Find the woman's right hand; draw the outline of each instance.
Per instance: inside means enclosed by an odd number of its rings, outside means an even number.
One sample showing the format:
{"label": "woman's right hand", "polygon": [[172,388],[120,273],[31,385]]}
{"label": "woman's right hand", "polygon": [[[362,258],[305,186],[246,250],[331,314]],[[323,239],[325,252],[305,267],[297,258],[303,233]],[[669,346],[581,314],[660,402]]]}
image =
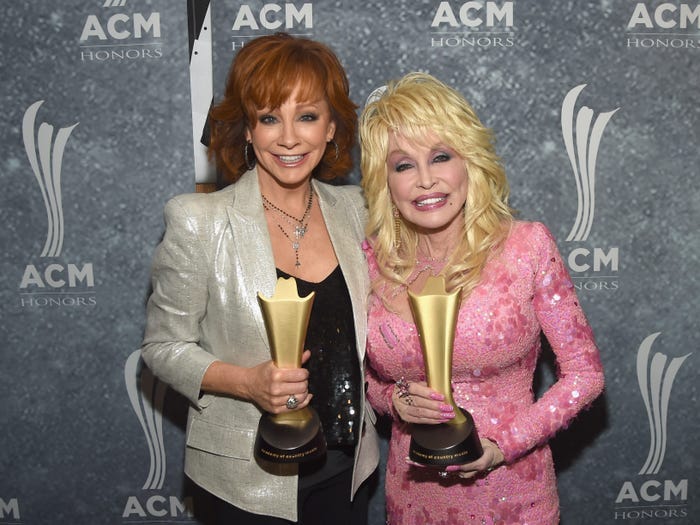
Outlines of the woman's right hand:
{"label": "woman's right hand", "polygon": [[408,382],[402,378],[395,386],[392,395],[392,402],[396,412],[402,420],[409,423],[430,424],[438,424],[446,422],[455,417],[454,408],[446,403],[443,395],[427,386],[426,382]]}
{"label": "woman's right hand", "polygon": [[[291,411],[286,404],[293,394],[299,404],[292,410],[297,410],[307,406],[313,396],[308,391],[308,380],[309,372],[304,368],[278,368],[271,359],[247,370],[245,381],[245,387],[246,397],[264,411],[274,414],[279,414]],[[310,358],[310,351],[306,350],[302,356],[302,365]]]}

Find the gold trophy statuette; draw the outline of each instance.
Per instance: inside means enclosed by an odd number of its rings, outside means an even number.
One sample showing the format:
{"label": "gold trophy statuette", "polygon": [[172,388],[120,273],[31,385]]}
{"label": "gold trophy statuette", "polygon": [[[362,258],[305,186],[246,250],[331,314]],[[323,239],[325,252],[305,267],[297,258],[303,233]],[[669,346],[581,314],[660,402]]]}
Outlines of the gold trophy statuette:
{"label": "gold trophy statuette", "polygon": [[467,463],[476,460],[482,455],[483,451],[473,419],[469,412],[457,406],[453,398],[451,384],[454,337],[462,290],[446,293],[444,276],[430,276],[420,294],[408,292],[411,309],[420,337],[428,386],[445,396],[445,402],[454,408],[455,417],[448,422],[435,425],[412,424],[409,458],[416,463],[433,466],[442,466]]}
{"label": "gold trophy statuette", "polygon": [[[260,420],[254,450],[256,458],[275,463],[300,463],[317,458],[326,453],[326,444],[319,417],[315,410],[308,406],[301,409],[279,414],[264,413]],[[295,278],[278,278],[274,294],[269,300],[258,292],[258,299],[262,312],[270,345],[272,359],[276,366],[282,368],[300,368],[304,343],[315,292],[303,298],[299,298]]]}

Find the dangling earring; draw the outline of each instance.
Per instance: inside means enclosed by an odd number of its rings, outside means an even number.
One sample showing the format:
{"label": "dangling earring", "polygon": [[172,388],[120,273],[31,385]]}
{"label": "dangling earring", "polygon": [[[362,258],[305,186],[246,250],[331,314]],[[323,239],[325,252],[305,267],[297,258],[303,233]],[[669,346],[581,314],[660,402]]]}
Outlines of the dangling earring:
{"label": "dangling earring", "polygon": [[244,149],[244,159],[246,166],[249,171],[253,169],[256,164],[256,160],[254,156],[252,162],[250,161],[249,156],[249,147],[252,143],[248,141],[247,140]]}
{"label": "dangling earring", "polygon": [[398,250],[401,245],[401,235],[400,237],[401,229],[401,223],[400,214],[398,210],[395,205],[392,205],[393,216],[394,220],[394,232],[395,236],[394,241],[394,248]]}
{"label": "dangling earring", "polygon": [[332,144],[334,146],[335,150],[335,157],[333,163],[333,164],[338,161],[339,157],[339,147],[337,143],[336,143],[334,139],[332,139],[328,141],[328,144]]}

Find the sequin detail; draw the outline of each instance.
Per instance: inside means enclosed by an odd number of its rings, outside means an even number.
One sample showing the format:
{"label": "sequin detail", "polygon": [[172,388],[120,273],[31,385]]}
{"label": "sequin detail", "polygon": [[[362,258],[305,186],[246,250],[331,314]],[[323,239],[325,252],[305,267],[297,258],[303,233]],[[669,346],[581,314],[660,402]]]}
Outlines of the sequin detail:
{"label": "sequin detail", "polygon": [[[410,436],[405,425],[394,418],[385,481],[388,524],[463,524],[468,523],[513,524],[557,523],[559,515],[554,468],[547,441],[600,393],[603,386],[602,368],[591,330],[578,303],[571,280],[549,231],[542,224],[517,222],[499,254],[485,268],[481,283],[463,303],[458,318],[453,359],[453,395],[457,404],[469,409],[475,420],[480,435],[496,442],[506,455],[507,463],[482,479],[439,481],[429,470],[411,467],[405,462]],[[393,414],[390,403],[393,384],[401,375],[410,381],[421,381],[424,369],[419,341],[413,325],[387,311],[375,297],[370,300],[368,348],[368,399],[378,412]],[[541,348],[540,333],[545,334],[556,356],[559,368],[558,381],[536,401],[532,390],[534,371]],[[371,277],[377,278],[377,264],[370,247],[365,245]]]}
{"label": "sequin detail", "polygon": [[[313,304],[304,348],[311,350],[312,356],[304,366],[309,369],[309,390],[314,396],[310,404],[319,414],[328,446],[353,446],[357,441],[356,431],[360,424],[360,397],[363,384],[356,351],[356,343],[351,300],[339,265],[326,279],[319,283],[312,283],[296,278],[299,295],[303,297],[314,291],[316,295]],[[278,276],[290,277],[278,268]]]}

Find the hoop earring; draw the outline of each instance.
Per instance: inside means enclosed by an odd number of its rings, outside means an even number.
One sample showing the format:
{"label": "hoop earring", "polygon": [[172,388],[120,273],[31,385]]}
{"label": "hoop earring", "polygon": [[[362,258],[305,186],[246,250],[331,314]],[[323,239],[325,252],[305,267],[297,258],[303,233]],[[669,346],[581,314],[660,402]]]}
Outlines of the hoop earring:
{"label": "hoop earring", "polygon": [[394,247],[397,251],[401,245],[401,235],[400,237],[401,229],[401,225],[400,214],[396,206],[392,204],[392,212],[394,220],[394,236],[395,234],[394,243]]}
{"label": "hoop earring", "polygon": [[256,160],[254,156],[252,162],[250,161],[249,156],[249,147],[251,143],[252,142],[246,141],[244,149],[244,159],[246,166],[249,171],[256,167]]}
{"label": "hoop earring", "polygon": [[338,161],[339,157],[339,147],[337,143],[336,143],[334,139],[332,139],[328,141],[328,144],[332,144],[334,146],[335,150],[335,157],[333,161],[333,164]]}

